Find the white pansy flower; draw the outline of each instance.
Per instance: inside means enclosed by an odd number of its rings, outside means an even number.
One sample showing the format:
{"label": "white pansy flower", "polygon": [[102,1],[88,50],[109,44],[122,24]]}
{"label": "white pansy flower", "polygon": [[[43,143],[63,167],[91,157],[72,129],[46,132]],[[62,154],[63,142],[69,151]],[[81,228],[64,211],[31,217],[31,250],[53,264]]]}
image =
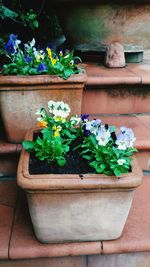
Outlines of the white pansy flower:
{"label": "white pansy flower", "polygon": [[67,104],[62,101],[57,101],[57,102],[50,100],[48,103],[49,112],[56,116],[64,118],[66,118],[69,114],[71,110],[68,104]]}
{"label": "white pansy flower", "polygon": [[97,135],[96,136],[96,140],[97,140],[99,145],[104,146],[109,142],[111,135],[108,129],[107,131],[104,126],[101,126],[99,130],[98,131]]}
{"label": "white pansy flower", "polygon": [[46,116],[46,110],[43,108],[41,108],[37,110],[35,114],[36,115],[40,117],[37,117],[37,121],[42,121]]}
{"label": "white pansy flower", "polygon": [[133,129],[128,128],[123,126],[124,127],[120,127],[121,132],[117,135],[117,140],[114,142],[118,145],[118,149],[122,150],[126,150],[128,148],[133,147],[133,145],[136,139],[132,130]]}
{"label": "white pansy flower", "polygon": [[57,117],[66,118],[69,114],[66,112],[62,110],[56,110],[58,109],[54,110],[52,111],[54,112],[52,112],[55,117]]}
{"label": "white pansy flower", "polygon": [[35,40],[34,37],[30,43],[30,47],[34,47],[35,45]]}
{"label": "white pansy flower", "polygon": [[126,160],[124,159],[118,159],[117,161],[118,165],[122,166],[125,162],[126,164]]}
{"label": "white pansy flower", "polygon": [[17,46],[21,44],[21,41],[17,39],[15,42],[15,47],[19,47]]}
{"label": "white pansy flower", "polygon": [[56,102],[51,100],[48,102],[48,104],[49,112],[52,113],[55,108],[56,110]]}
{"label": "white pansy flower", "polygon": [[100,126],[101,122],[101,120],[99,119],[94,119],[91,121],[87,121],[86,124],[86,130],[87,130],[94,134],[95,135],[96,135]]}
{"label": "white pansy flower", "polygon": [[72,125],[77,125],[81,122],[81,118],[77,115],[76,116],[72,116],[70,119]]}

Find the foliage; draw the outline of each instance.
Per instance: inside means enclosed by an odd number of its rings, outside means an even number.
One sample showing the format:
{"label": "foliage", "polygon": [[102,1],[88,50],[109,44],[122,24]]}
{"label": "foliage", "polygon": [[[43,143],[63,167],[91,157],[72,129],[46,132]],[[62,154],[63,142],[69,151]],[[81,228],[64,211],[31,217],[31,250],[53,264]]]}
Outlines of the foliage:
{"label": "foliage", "polygon": [[[54,6],[52,2],[47,0],[38,1],[34,0],[29,1],[21,0],[10,0],[12,1],[4,0],[0,0],[0,36],[3,42],[7,42],[6,41],[11,32],[17,33],[25,43],[26,42],[34,37],[35,37],[38,42],[42,47],[46,44],[47,45],[51,43],[54,48],[60,45],[64,40],[65,38],[59,39],[62,34],[62,30],[59,23]],[[3,57],[1,57],[1,61],[5,62],[4,61]],[[2,46],[0,41],[0,51]],[[1,55],[1,50],[0,53]]]}
{"label": "foliage", "polygon": [[1,0],[0,5],[0,17],[2,20],[6,19],[6,18],[18,23],[22,23],[25,27],[28,26],[32,29],[38,28],[39,24],[37,18],[37,13],[32,9],[31,9],[27,12],[14,11],[4,5]]}
{"label": "foliage", "polygon": [[21,49],[21,41],[17,39],[17,35],[11,34],[8,41],[4,46],[3,53],[7,58],[9,62],[3,65],[2,73],[6,75],[10,74],[15,75],[27,75],[46,74],[57,75],[65,79],[69,78],[71,74],[76,74],[80,71],[78,70],[77,65],[81,58],[74,57],[73,51],[69,52],[68,50],[63,53],[61,50],[59,53],[57,53],[48,48],[45,50],[35,48],[35,39],[23,45],[23,49]]}
{"label": "foliage", "polygon": [[44,108],[37,111],[38,119],[37,117],[39,127],[44,127],[41,132],[42,138],[38,136],[35,141],[24,141],[23,144],[24,148],[28,151],[34,151],[36,156],[39,160],[43,160],[47,159],[49,163],[50,162],[56,162],[60,166],[66,165],[65,154],[69,151],[69,147],[71,143],[75,139],[78,134],[79,129],[74,127],[78,121],[78,117],[73,117],[69,119],[66,119],[70,112],[70,109],[68,105],[62,102],[58,102],[48,101],[48,105],[51,116],[49,116]]}
{"label": "foliage", "polygon": [[70,145],[76,140],[81,140],[80,144],[73,149],[77,150],[83,158],[87,160],[88,163],[96,173],[102,173],[108,175],[113,175],[120,177],[123,173],[127,173],[131,171],[131,158],[136,150],[133,146],[135,139],[134,133],[130,128],[122,127],[117,131],[115,127],[104,124],[98,119],[89,120],[89,115],[84,114],[79,117],[75,115],[68,119],[70,108],[67,104],[60,102],[49,101],[48,106],[50,115],[48,115],[46,110],[42,108],[37,111],[36,115],[38,115],[38,126],[43,128],[41,132],[41,136],[34,141],[24,141],[23,144],[24,148],[28,151],[33,151],[39,160],[48,160],[48,162],[54,162],[61,166],[67,165],[66,158],[66,154],[70,149]]}

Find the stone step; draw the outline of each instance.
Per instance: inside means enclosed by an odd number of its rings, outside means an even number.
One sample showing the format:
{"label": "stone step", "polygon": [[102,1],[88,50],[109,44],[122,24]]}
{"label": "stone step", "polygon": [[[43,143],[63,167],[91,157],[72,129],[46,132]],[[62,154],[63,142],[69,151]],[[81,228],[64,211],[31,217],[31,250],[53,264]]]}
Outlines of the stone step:
{"label": "stone step", "polygon": [[110,69],[95,63],[88,63],[83,65],[86,70],[87,74],[87,81],[83,95],[82,109],[82,113],[99,114],[104,113],[109,114],[113,113],[116,114],[133,113],[137,113],[150,112],[150,61],[145,61],[140,64],[136,64],[130,63],[124,68]]}

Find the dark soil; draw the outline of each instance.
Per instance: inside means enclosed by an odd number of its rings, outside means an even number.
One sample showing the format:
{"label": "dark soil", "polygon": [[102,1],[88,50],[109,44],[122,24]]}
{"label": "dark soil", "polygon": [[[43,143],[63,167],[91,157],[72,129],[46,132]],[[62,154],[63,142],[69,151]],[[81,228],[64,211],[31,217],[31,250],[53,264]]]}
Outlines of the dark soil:
{"label": "dark soil", "polygon": [[[82,156],[80,156],[78,151],[73,151],[73,149],[72,149],[76,144],[75,144],[66,155],[66,160],[67,162],[65,166],[61,167],[60,167],[54,163],[48,163],[48,161],[47,160],[41,161],[36,158],[34,154],[35,153],[30,153],[29,172],[31,174],[78,174],[93,173],[96,171],[91,167],[89,166],[87,160],[83,159]],[[34,139],[35,141],[35,137],[34,135]]]}
{"label": "dark soil", "polygon": [[57,166],[56,164],[48,163],[46,160],[42,161],[41,161],[36,158],[35,157],[33,153],[31,153],[30,157],[30,161],[29,170],[30,174],[52,174],[50,173],[57,174],[77,174],[94,173],[94,169],[89,166],[86,160],[85,160],[76,153],[71,151],[67,153],[67,155],[66,159],[67,163],[65,166],[61,167]]}

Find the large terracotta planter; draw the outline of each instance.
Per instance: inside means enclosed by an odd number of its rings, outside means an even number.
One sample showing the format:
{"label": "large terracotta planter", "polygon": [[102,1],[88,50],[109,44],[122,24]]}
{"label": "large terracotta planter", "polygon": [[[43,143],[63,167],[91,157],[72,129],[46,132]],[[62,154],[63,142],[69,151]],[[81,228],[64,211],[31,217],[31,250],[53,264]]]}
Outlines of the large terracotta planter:
{"label": "large terracotta planter", "polygon": [[[135,189],[141,184],[142,174],[134,157],[132,164],[132,172],[123,176],[119,179],[115,177],[109,177],[105,175],[95,174],[72,174],[62,175],[58,174],[36,175],[31,175],[29,172],[29,154],[23,150],[21,156],[18,168],[18,173],[17,177],[18,185],[25,189],[34,230],[36,236],[39,241],[47,243],[53,243],[75,241],[111,240],[120,237],[128,215],[131,205]],[[26,140],[32,140],[33,134],[33,130],[30,130],[26,136]]]}
{"label": "large terracotta planter", "polygon": [[56,8],[62,28],[67,40],[75,49],[83,51],[104,51],[104,46],[116,41],[126,45],[132,44],[133,45],[144,45],[144,47],[149,49],[149,35],[147,29],[147,24],[150,23],[150,18],[149,14],[150,10],[150,5],[144,1],[138,0],[140,1],[135,0],[131,2],[123,0],[116,3],[112,1],[98,1],[94,0],[90,1],[88,0],[76,1],[57,0],[53,1],[56,6]]}
{"label": "large terracotta planter", "polygon": [[0,106],[1,114],[9,141],[14,142],[20,142],[24,139],[26,131],[30,128],[36,126],[36,118],[35,113],[38,108],[43,107],[47,107],[47,102],[50,100],[58,101],[60,100],[65,102],[70,105],[72,114],[81,114],[82,95],[84,86],[86,79],[86,75],[83,69],[79,74],[73,75],[68,79],[64,81],[61,77],[47,75],[27,76],[0,76]]}

